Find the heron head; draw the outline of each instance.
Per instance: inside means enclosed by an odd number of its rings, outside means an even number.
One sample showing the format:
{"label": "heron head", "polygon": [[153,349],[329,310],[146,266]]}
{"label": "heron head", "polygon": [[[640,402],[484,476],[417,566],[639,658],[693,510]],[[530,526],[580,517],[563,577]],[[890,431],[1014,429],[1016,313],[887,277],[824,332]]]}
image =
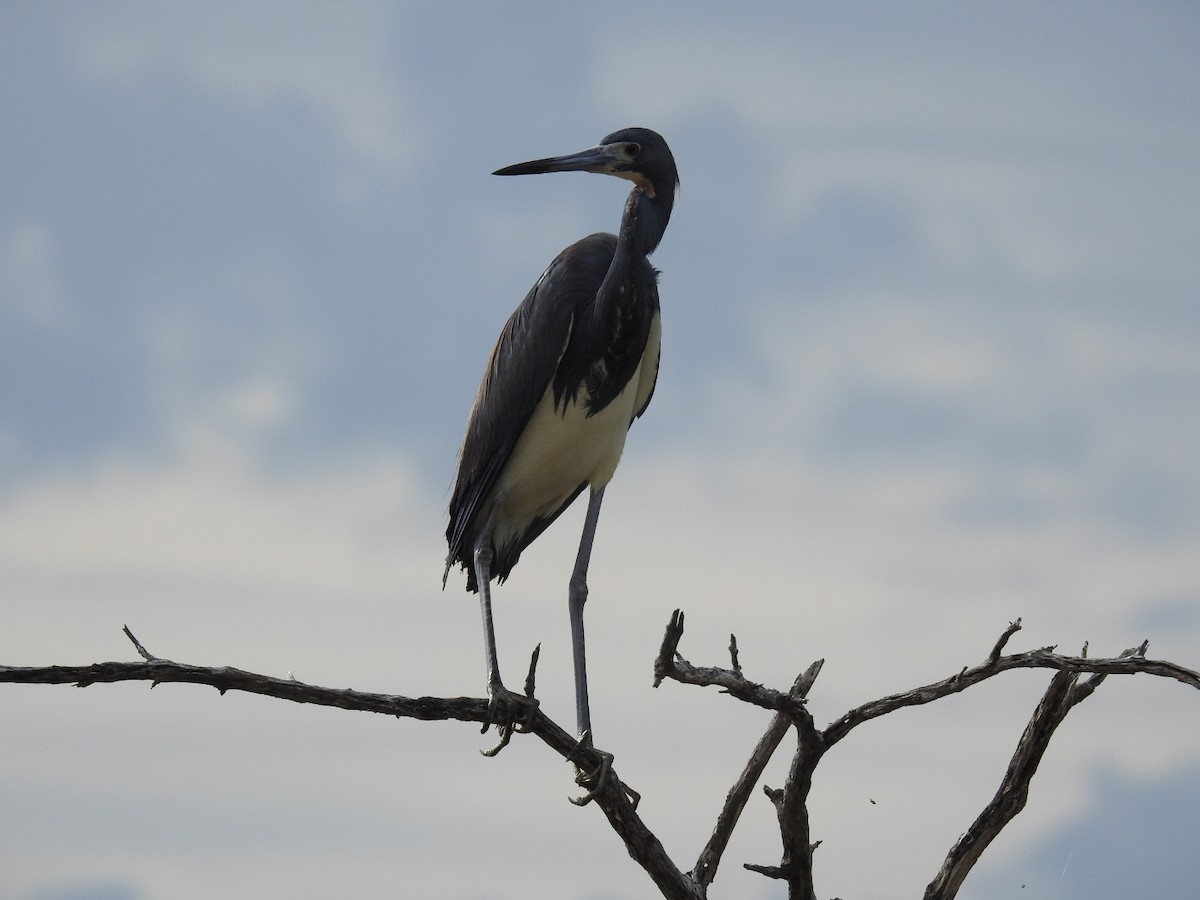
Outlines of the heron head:
{"label": "heron head", "polygon": [[508,166],[498,170],[493,174],[502,175],[536,174],[565,171],[583,171],[616,176],[630,180],[652,199],[661,195],[672,200],[679,181],[674,158],[664,139],[654,131],[644,128],[626,128],[606,136],[597,146],[572,154],[529,161]]}

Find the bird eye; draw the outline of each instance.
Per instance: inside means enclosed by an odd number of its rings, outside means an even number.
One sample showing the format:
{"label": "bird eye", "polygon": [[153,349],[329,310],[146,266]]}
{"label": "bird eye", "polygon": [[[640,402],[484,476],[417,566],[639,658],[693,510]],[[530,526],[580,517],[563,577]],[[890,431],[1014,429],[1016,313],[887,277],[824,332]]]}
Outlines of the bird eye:
{"label": "bird eye", "polygon": [[640,145],[636,143],[627,143],[624,148],[627,155],[631,157],[637,156],[641,149]]}

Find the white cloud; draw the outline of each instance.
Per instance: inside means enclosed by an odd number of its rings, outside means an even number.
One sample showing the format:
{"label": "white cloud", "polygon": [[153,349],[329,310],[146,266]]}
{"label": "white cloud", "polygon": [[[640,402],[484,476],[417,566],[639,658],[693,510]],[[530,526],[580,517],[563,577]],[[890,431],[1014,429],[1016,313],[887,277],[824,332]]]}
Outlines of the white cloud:
{"label": "white cloud", "polygon": [[[649,687],[651,662],[671,608],[689,613],[684,653],[696,663],[722,663],[734,629],[748,676],[782,687],[818,656],[828,660],[811,702],[824,721],[869,698],[943,677],[983,658],[1010,617],[1026,619],[1011,649],[1054,643],[1107,655],[1149,636],[1153,655],[1187,661],[1197,645],[1197,618],[1143,635],[1154,609],[1196,602],[1196,339],[1170,291],[1196,282],[1190,179],[1154,166],[1144,125],[1082,90],[982,61],[924,62],[936,46],[912,30],[908,64],[854,60],[846,41],[817,58],[789,35],[690,34],[645,53],[623,19],[619,41],[601,47],[602,103],[615,114],[689,136],[686,202],[701,200],[721,176],[759,190],[689,207],[675,234],[702,217],[742,229],[746,247],[778,242],[840,188],[886,200],[937,272],[922,282],[860,291],[849,276],[815,294],[788,289],[789,272],[672,245],[671,280],[692,270],[697,282],[744,264],[738,344],[671,297],[668,329],[686,321],[709,347],[749,349],[715,361],[724,382],[682,369],[687,348],[673,343],[650,442],[637,424],[600,520],[587,620],[598,740],[645,799],[646,817],[678,859],[696,851],[765,717],[714,692]],[[445,492],[410,456],[377,446],[352,448],[308,422],[306,386],[325,365],[368,383],[380,360],[332,359],[310,289],[324,275],[286,245],[212,255],[191,231],[177,234],[187,259],[154,257],[101,277],[150,313],[127,326],[148,353],[153,409],[168,435],[148,460],[125,437],[12,473],[0,491],[0,592],[6,616],[5,664],[133,657],[118,628],[124,622],[162,656],[410,694],[480,694],[483,682],[478,609],[457,572],[441,592]],[[5,875],[40,890],[52,875],[84,883],[99,870],[155,896],[370,894],[383,884],[413,896],[601,895],[644,896],[647,886],[596,812],[567,806],[571,775],[531,740],[482,761],[477,730],[308,709],[180,687],[7,688],[0,693],[9,740],[5,808],[30,810],[1,842]],[[165,6],[111,7],[76,34],[86,70],[116,95],[133,81],[166,78],[240,110],[304,109],[326,123],[344,157],[329,189],[350,196],[418,159],[405,93],[391,64],[389,6]],[[1048,675],[1007,676],[968,696],[867,726],[825,762],[814,801],[824,893],[885,898],[922,881],[988,795]],[[1031,807],[1011,832],[1032,842],[1086,806],[1099,765],[1145,777],[1171,776],[1195,759],[1200,740],[1182,688],[1150,679],[1110,680],[1060,732]],[[547,711],[569,725],[572,707],[565,587],[581,524],[579,507],[542,536],[495,598],[502,666],[517,683],[532,645],[543,642],[540,688]],[[465,210],[462,238],[488,273],[517,241],[540,264],[581,229],[579,212],[522,207],[502,214]],[[20,316],[61,314],[56,231],[29,218],[3,232],[4,283],[21,287]],[[461,31],[460,10],[417,35],[438,59],[487,79],[522,35]],[[778,842],[769,806],[757,796],[713,897],[769,891],[738,863],[768,862]],[[934,409],[946,421],[857,438],[852,428],[879,425],[852,404],[863,394]],[[431,76],[424,106],[488,117]],[[422,244],[363,272],[362,284],[423,262]],[[322,461],[271,441],[292,429],[332,448]],[[557,105],[555,73],[538,66],[528,109]],[[420,321],[402,315],[388,354],[422,341]],[[689,424],[666,404],[673,378],[699,413]],[[96,197],[84,194],[69,214],[86,223]],[[366,258],[337,253],[313,265],[367,264]],[[429,160],[429,178],[450,184],[446,160]],[[465,406],[449,417],[446,467]],[[579,859],[595,860],[594,879],[580,887]],[[22,434],[0,426],[0,454]],[[446,857],[465,846],[477,864]],[[444,283],[474,284],[465,268]],[[862,867],[862,847],[885,864]],[[537,273],[522,273],[512,303]],[[530,845],[547,850],[526,870]]]}
{"label": "white cloud", "polygon": [[44,223],[32,221],[9,221],[0,230],[0,303],[27,321],[42,327],[60,323],[66,313],[65,298],[57,269],[60,263],[56,237]]}
{"label": "white cloud", "polygon": [[363,167],[374,177],[398,178],[422,154],[413,112],[394,71],[389,35],[394,32],[394,9],[385,4],[322,5],[209,3],[202,6],[146,4],[133,15],[97,19],[79,38],[81,62],[91,74],[118,81],[159,77],[174,71],[204,92],[253,108],[300,103],[324,119],[350,161],[333,187],[339,196],[355,195],[363,179],[355,170]]}
{"label": "white cloud", "polygon": [[732,32],[715,41],[704,35],[650,46],[630,38],[612,42],[598,85],[603,105],[626,116],[633,96],[645,119],[680,129],[695,116],[719,113],[744,126],[754,141],[739,147],[745,133],[705,132],[708,142],[689,149],[711,161],[709,171],[752,185],[761,178],[767,226],[779,234],[809,213],[831,189],[852,186],[904,200],[915,216],[921,233],[947,270],[1002,266],[1027,279],[1106,281],[1135,275],[1156,285],[1180,287],[1196,280],[1200,190],[1188,173],[1200,133],[1168,110],[1114,104],[1102,84],[1091,84],[1078,67],[1049,80],[1044,71],[1000,55],[955,59],[953,79],[946,76],[945,60],[916,58],[895,47],[896,59],[833,59],[811,39],[798,46],[792,32],[780,37]]}
{"label": "white cloud", "polygon": [[344,468],[273,477],[249,460],[246,453],[208,433],[208,439],[197,440],[192,454],[159,465],[143,466],[111,459],[77,473],[49,475],[26,482],[8,493],[0,516],[4,569],[33,578],[38,573],[79,581],[154,578],[259,584],[272,590],[389,590],[404,569],[393,549],[417,538],[403,524],[426,500],[411,469],[401,460],[382,458],[347,462]]}
{"label": "white cloud", "polygon": [[[588,610],[594,709],[624,776],[649,793],[645,813],[677,853],[692,853],[762,722],[726,698],[673,685],[649,689],[650,662],[670,608],[682,606],[690,618],[684,653],[696,663],[722,663],[729,630],[737,630],[747,674],[781,687],[818,655],[829,661],[811,700],[823,721],[873,696],[941,677],[982,658],[1009,617],[1025,614],[1027,626],[1012,648],[1091,638],[1094,653],[1111,652],[1137,640],[1122,617],[1130,588],[1187,576],[1188,547],[1142,549],[1070,518],[1011,529],[963,529],[941,513],[968,475],[894,467],[871,471],[816,466],[747,435],[759,450],[717,460],[700,453],[659,458],[635,446],[614,483],[601,520]],[[21,484],[0,503],[0,592],[11,599],[10,628],[24,637],[4,661],[25,663],[123,656],[118,627],[127,621],[153,652],[187,661],[234,664],[317,682],[412,693],[475,694],[481,689],[478,613],[458,576],[440,593],[441,503],[405,460],[376,454],[301,471],[271,473],[232,437],[226,453],[199,440],[177,458],[151,467],[114,460]],[[516,802],[530,818],[521,840],[554,841],[563,831],[570,782],[539,771],[546,754],[521,741],[497,761],[478,761],[465,728],[333,721],[333,732],[321,724],[328,713],[212,698],[165,686],[148,699],[103,686],[90,689],[74,718],[79,726],[123,708],[132,735],[158,735],[154,760],[109,778],[140,785],[123,809],[166,803],[199,824],[243,807],[285,811],[289,796],[359,823],[345,833],[360,842],[365,821],[398,837],[405,829],[462,828],[444,809],[447,777],[457,795],[484,794],[494,819]],[[888,885],[928,876],[916,860],[937,858],[985,798],[1037,694],[1019,675],[961,702],[873,724],[831,757],[813,801],[825,876],[863,896],[888,896]],[[568,722],[571,708],[565,589],[582,511],[575,509],[533,546],[496,598],[502,665],[517,682],[532,644],[544,643],[540,684],[547,711]],[[1138,771],[1160,774],[1194,754],[1190,724],[1163,726],[1155,755],[1138,754],[1136,739],[1110,740],[1107,717],[1082,723],[1059,747],[1072,763],[1036,791],[1047,813],[1029,827],[1051,827],[1081,807],[1090,765],[1135,755]],[[219,777],[217,813],[196,794],[177,798],[169,775],[197,746],[229,772]],[[615,882],[635,892],[640,880],[598,818],[572,823],[613,856]],[[1170,722],[1181,698],[1167,684],[1138,683],[1138,714]],[[21,688],[12,688],[8,720],[40,734],[57,727],[44,698],[28,708]],[[900,821],[907,836],[886,864],[862,872],[854,865],[864,839],[885,846]],[[269,850],[258,868],[230,857],[231,869],[252,884],[276,883],[288,853]],[[769,809],[758,802],[746,820],[750,855],[772,845]],[[402,853],[371,866],[379,878],[425,878],[427,869]],[[398,753],[405,762],[393,777],[405,801],[383,813],[371,799]],[[575,851],[564,849],[561,862],[539,865],[539,885],[569,881]],[[755,882],[730,859],[722,890],[745,890]],[[117,736],[97,722],[111,764],[122,768]],[[329,773],[319,780],[282,778],[280,765]],[[38,764],[24,761],[25,778],[50,790]],[[691,740],[706,747],[681,768],[678,755]],[[173,865],[140,883],[157,886],[182,871]],[[173,750],[180,729],[204,732]],[[308,876],[320,884],[329,866],[316,864]],[[881,752],[887,760],[887,776],[873,776]],[[354,848],[325,847],[340,860]],[[1104,689],[1089,704],[1106,704]]]}

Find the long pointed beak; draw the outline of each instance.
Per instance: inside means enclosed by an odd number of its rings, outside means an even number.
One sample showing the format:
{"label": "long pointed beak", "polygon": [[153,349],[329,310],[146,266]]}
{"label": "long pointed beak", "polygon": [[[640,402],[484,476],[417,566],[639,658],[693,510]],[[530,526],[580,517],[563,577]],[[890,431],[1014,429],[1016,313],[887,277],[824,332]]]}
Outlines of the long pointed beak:
{"label": "long pointed beak", "polygon": [[497,169],[493,174],[506,176],[511,175],[539,174],[553,172],[576,171],[610,174],[616,160],[611,149],[606,146],[598,146],[577,153],[523,162]]}

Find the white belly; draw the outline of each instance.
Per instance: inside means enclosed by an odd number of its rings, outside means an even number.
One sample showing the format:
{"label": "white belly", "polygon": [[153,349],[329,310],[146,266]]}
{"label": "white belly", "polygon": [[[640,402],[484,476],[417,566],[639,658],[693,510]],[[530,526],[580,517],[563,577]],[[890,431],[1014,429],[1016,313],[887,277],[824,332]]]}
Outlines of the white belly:
{"label": "white belly", "polygon": [[496,546],[502,546],[514,539],[534,519],[552,514],[585,482],[594,490],[607,486],[617,468],[638,400],[646,391],[638,391],[644,360],[620,395],[594,416],[587,416],[586,391],[581,388],[580,395],[563,410],[555,408],[552,387],[548,388],[536,407],[497,483],[494,539]]}

